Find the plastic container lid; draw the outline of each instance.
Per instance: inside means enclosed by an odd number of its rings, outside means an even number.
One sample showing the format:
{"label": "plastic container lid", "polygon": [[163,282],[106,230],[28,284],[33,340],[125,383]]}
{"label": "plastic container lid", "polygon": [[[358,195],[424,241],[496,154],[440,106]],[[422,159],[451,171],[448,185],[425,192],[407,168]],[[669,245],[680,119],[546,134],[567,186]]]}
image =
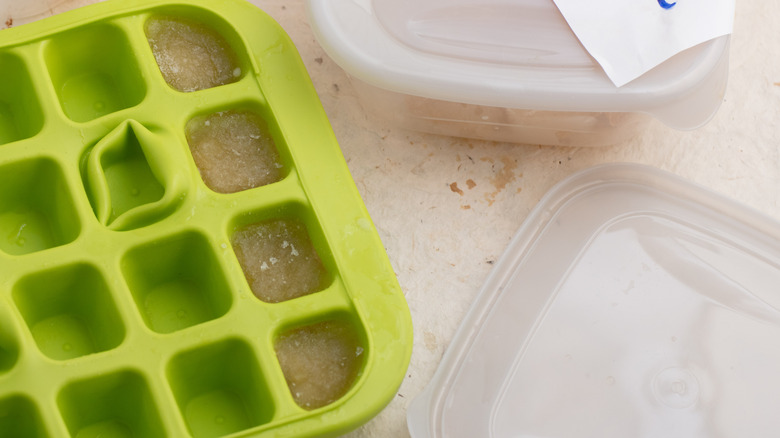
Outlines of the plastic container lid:
{"label": "plastic container lid", "polygon": [[780,376],[780,349],[776,348],[780,333],[780,224],[717,195],[658,170],[636,165],[600,166],[576,175],[558,185],[544,198],[518,232],[459,329],[430,385],[409,407],[408,422],[412,437],[543,437],[547,438],[704,437],[764,436],[780,427]]}
{"label": "plastic container lid", "polygon": [[367,83],[387,90],[421,97],[479,105],[535,110],[605,112],[642,112],[651,114],[670,126],[681,129],[692,129],[706,123],[718,109],[724,95],[728,69],[729,36],[718,38],[680,53],[639,78],[620,88],[615,87],[598,64],[581,45],[552,0],[307,0],[310,20],[317,39],[330,56],[350,74]]}

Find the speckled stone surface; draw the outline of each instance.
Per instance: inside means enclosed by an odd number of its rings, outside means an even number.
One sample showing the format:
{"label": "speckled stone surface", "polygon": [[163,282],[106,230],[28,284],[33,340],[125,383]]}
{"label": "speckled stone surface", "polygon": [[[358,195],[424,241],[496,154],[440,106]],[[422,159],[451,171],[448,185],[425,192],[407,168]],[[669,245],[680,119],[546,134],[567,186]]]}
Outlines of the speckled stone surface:
{"label": "speckled stone surface", "polygon": [[[351,438],[409,437],[406,425],[406,407],[431,379],[452,336],[491,269],[530,210],[551,187],[574,172],[604,162],[636,162],[663,169],[736,200],[780,221],[780,48],[776,17],[780,17],[780,0],[744,0],[737,3],[735,28],[732,36],[729,84],[722,107],[709,124],[692,132],[679,132],[653,121],[637,138],[623,144],[600,148],[569,148],[497,143],[422,134],[394,129],[366,117],[344,72],[320,49],[309,27],[302,0],[252,0],[284,26],[298,48],[324,106],[361,195],[377,227],[411,309],[415,331],[414,350],[406,378],[392,403],[372,421],[347,436]],[[95,1],[86,0],[65,1],[49,11],[53,13]]]}

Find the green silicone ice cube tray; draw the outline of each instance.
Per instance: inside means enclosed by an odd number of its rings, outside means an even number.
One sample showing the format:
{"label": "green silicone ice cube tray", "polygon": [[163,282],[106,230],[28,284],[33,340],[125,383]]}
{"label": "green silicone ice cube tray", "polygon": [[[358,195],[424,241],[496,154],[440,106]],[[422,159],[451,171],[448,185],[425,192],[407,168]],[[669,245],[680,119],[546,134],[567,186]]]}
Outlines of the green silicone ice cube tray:
{"label": "green silicone ice cube tray", "polygon": [[[411,354],[411,323],[408,309],[377,234],[354,185],[326,117],[295,48],[281,28],[261,10],[240,0],[169,2],[158,0],[111,0],[0,33],[0,437],[198,437],[333,436],[365,423],[391,400],[403,377]],[[278,150],[283,175],[281,181],[234,193],[215,193],[203,182],[188,145],[185,128],[192,118],[230,110],[254,112],[265,121]],[[254,296],[230,240],[239,229],[255,222],[287,218],[303,224],[326,272],[326,287],[309,295],[277,303],[267,303]],[[360,345],[360,371],[346,394],[324,407],[308,410],[296,404],[275,351],[275,341],[292,330],[333,320],[352,327]],[[146,20],[157,15],[179,17],[201,23],[219,34],[234,51],[238,65],[235,82],[193,92],[179,92],[165,82],[145,34]]]}

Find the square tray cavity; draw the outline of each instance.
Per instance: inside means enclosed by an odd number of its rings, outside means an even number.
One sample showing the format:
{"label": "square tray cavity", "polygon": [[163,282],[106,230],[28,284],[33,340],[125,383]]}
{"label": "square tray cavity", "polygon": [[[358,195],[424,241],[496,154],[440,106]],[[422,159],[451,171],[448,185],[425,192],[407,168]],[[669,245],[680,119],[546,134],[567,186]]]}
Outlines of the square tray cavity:
{"label": "square tray cavity", "polygon": [[367,421],[391,400],[403,377],[411,352],[410,314],[381,243],[357,191],[296,49],[281,28],[261,10],[241,0],[176,2],[160,0],[118,1],[104,2],[0,33],[0,436],[27,438],[80,437],[208,437],[328,436],[341,434]]}

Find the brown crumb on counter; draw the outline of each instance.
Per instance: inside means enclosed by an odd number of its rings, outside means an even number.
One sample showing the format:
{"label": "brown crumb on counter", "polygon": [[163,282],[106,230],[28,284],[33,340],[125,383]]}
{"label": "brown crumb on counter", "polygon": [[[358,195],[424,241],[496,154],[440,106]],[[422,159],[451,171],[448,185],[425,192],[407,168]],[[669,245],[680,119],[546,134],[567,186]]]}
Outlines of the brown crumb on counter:
{"label": "brown crumb on counter", "polygon": [[477,185],[472,179],[468,179],[466,182],[467,186],[469,190],[473,189]]}
{"label": "brown crumb on counter", "polygon": [[7,28],[9,28],[13,26],[13,18],[8,18],[5,22],[6,29]]}
{"label": "brown crumb on counter", "polygon": [[318,57],[314,59],[315,62],[319,64],[322,64],[323,63],[323,59],[322,57]]}
{"label": "brown crumb on counter", "polygon": [[452,192],[457,193],[462,196],[464,195],[464,192],[458,187],[457,182],[452,182],[454,183],[449,184],[449,186]]}
{"label": "brown crumb on counter", "polygon": [[[510,157],[502,157],[503,166],[496,174],[492,181],[494,186],[498,192],[502,191],[510,183],[516,180],[518,176],[514,171],[518,167],[518,163]],[[521,178],[522,174],[519,175]]]}

